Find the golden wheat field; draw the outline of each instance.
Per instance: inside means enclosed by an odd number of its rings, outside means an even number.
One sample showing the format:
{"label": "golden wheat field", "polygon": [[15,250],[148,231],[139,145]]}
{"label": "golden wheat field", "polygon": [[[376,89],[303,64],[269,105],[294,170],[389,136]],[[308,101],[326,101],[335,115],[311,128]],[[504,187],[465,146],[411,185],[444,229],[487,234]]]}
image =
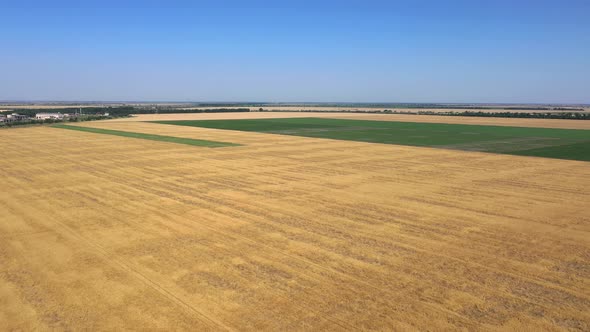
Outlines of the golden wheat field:
{"label": "golden wheat field", "polygon": [[3,147],[0,164],[0,330],[116,330],[123,329],[279,331],[324,330],[531,330],[590,330],[590,163],[584,162],[288,136],[176,126],[133,121],[84,122],[84,126],[238,143],[242,146],[209,148],[44,127],[0,130]]}

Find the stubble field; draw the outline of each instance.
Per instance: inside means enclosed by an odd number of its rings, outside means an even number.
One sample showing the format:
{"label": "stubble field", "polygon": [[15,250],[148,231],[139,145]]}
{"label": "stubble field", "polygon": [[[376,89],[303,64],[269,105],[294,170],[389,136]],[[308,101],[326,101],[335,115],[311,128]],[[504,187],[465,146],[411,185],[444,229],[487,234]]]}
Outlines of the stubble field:
{"label": "stubble field", "polygon": [[0,329],[86,329],[99,330],[156,328],[186,330],[514,330],[590,330],[590,191],[590,163],[584,162],[256,133],[128,121],[107,121],[81,124],[105,130],[239,144],[235,146],[207,147],[46,127],[0,131],[3,148],[0,169],[3,175],[0,199]]}

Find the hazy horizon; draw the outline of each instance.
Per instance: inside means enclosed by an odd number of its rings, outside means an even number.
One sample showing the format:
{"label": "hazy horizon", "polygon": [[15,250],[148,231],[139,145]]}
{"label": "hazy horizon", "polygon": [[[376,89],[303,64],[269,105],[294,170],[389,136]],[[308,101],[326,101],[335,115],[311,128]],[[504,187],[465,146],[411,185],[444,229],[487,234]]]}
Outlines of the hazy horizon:
{"label": "hazy horizon", "polygon": [[52,2],[31,1],[21,4],[2,4],[3,18],[0,22],[0,40],[4,49],[0,53],[0,101],[107,102],[209,102],[232,103],[259,99],[264,103],[420,103],[478,104],[590,104],[590,20],[590,1],[497,1],[486,3],[466,1],[394,3],[389,1],[301,1],[296,4],[259,1],[242,2],[172,1],[162,4],[142,1]]}
{"label": "hazy horizon", "polygon": [[271,102],[265,101],[190,101],[168,100],[0,100],[0,105],[41,104],[48,104],[63,105],[80,103],[81,104],[221,104],[234,104],[238,106],[247,104],[262,105],[283,105],[287,106],[292,105],[363,105],[399,105],[403,104],[414,105],[424,104],[443,105],[486,105],[490,106],[497,105],[552,105],[579,106],[589,107],[590,103],[545,103],[531,102],[511,103],[495,102],[491,103],[471,102],[408,102],[384,101],[366,102],[344,101],[324,101],[320,102],[314,101],[275,101]]}

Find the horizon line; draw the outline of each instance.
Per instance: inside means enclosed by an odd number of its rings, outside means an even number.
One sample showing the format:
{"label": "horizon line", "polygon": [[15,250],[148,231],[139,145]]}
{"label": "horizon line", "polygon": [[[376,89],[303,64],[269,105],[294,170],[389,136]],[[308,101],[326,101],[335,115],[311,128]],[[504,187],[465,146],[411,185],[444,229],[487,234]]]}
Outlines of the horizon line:
{"label": "horizon line", "polygon": [[33,99],[31,100],[0,100],[0,104],[10,105],[12,104],[16,106],[20,103],[25,104],[50,103],[53,104],[71,104],[75,103],[84,104],[221,104],[235,104],[237,105],[248,104],[296,106],[303,105],[320,105],[324,104],[329,105],[393,105],[405,104],[416,105],[421,104],[444,105],[557,105],[580,106],[585,106],[590,107],[590,102],[574,103],[576,102],[414,102],[399,102],[384,101],[366,102],[340,101],[174,101],[152,100],[146,100],[142,101],[138,100],[37,100]]}

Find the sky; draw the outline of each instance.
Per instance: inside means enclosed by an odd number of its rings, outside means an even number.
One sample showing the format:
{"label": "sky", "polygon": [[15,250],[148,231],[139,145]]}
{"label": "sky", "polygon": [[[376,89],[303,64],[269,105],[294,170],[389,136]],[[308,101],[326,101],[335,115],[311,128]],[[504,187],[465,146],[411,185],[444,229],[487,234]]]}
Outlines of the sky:
{"label": "sky", "polygon": [[494,0],[452,1],[346,1],[278,1],[124,1],[0,1],[0,101],[149,101],[390,102],[505,103],[590,103],[590,1],[561,0],[557,1]]}

